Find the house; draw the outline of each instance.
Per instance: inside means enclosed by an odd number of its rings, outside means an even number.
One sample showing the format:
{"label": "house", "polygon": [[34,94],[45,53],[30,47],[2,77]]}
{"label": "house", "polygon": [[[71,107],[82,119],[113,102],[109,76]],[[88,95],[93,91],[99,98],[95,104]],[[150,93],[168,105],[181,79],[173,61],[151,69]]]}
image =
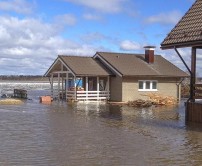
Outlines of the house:
{"label": "house", "polygon": [[[52,95],[54,96],[53,78],[56,77],[58,83],[56,89],[57,98],[62,92],[62,98],[78,100],[100,100],[123,101],[125,102],[138,99],[145,99],[144,94],[148,93],[155,92],[165,95],[172,96],[180,99],[180,90],[181,86],[180,84],[183,78],[187,77],[187,74],[168,61],[160,55],[154,55],[154,47],[145,47],[145,54],[132,54],[120,53],[98,52],[92,57],[70,56],[58,56],[54,63],[49,68],[45,75],[51,78],[51,83]],[[68,84],[69,80],[74,80],[74,87],[70,87]],[[78,87],[76,81],[81,79],[82,87]]]}
{"label": "house", "polygon": [[[201,92],[202,85],[197,82],[196,74],[197,72],[197,60],[199,60],[197,57],[198,50],[202,49],[202,0],[196,0],[190,8],[180,20],[166,37],[161,44],[161,48],[164,49],[174,49],[186,67],[189,72],[190,76],[190,96],[187,102],[186,103],[186,121],[198,122],[202,122],[202,113],[201,115],[202,107],[202,90]],[[178,50],[178,48],[190,48],[191,52],[190,56],[191,62],[191,67],[190,67],[180,54]]]}

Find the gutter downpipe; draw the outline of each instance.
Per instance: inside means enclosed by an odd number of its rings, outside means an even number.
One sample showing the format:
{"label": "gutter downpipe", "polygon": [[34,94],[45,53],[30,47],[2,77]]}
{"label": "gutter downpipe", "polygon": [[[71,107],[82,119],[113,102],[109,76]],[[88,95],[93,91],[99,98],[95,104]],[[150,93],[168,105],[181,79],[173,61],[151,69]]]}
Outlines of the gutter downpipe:
{"label": "gutter downpipe", "polygon": [[[191,85],[193,81],[192,80],[192,74],[193,76],[192,72],[184,60],[175,46],[174,45],[174,49],[178,55],[185,66],[189,72],[191,77],[190,83]],[[188,104],[185,104],[186,109],[185,112],[186,116],[185,114],[185,120],[187,123],[188,119]],[[192,100],[192,96],[191,94],[186,103],[187,103],[191,102],[189,101]]]}

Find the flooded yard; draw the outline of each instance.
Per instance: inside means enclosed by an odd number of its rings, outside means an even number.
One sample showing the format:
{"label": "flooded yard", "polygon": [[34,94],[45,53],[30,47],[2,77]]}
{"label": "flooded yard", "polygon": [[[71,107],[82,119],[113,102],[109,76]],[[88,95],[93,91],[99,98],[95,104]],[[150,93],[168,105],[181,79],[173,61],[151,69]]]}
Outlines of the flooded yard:
{"label": "flooded yard", "polygon": [[180,105],[173,107],[155,107],[139,109],[122,106],[110,105],[103,103],[75,103],[59,102],[55,101],[49,105],[39,103],[38,96],[45,94],[48,91],[40,90],[30,90],[28,95],[32,100],[27,101],[21,105],[0,105],[0,165],[31,166],[39,165],[42,166],[76,166],[80,165],[84,166],[95,165],[111,166],[142,165],[146,166],[167,165],[202,165],[202,125],[198,124],[193,124],[185,125],[184,104],[182,101]]}

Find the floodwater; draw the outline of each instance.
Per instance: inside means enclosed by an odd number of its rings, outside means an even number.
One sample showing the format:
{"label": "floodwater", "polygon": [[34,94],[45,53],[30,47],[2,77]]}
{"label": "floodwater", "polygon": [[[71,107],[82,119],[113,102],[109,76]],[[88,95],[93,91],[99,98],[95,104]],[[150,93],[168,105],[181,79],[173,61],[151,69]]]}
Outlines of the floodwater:
{"label": "floodwater", "polygon": [[33,100],[26,101],[23,105],[0,105],[0,165],[5,166],[101,166],[139,166],[174,165],[178,166],[191,165],[202,166],[202,125],[198,124],[191,124],[185,125],[184,118],[184,105],[182,101],[179,106],[173,107],[157,107],[138,109],[125,106],[108,105],[104,103],[71,103],[54,101],[52,104],[40,104],[37,96],[44,95],[49,91],[41,90],[29,90],[28,97]]}

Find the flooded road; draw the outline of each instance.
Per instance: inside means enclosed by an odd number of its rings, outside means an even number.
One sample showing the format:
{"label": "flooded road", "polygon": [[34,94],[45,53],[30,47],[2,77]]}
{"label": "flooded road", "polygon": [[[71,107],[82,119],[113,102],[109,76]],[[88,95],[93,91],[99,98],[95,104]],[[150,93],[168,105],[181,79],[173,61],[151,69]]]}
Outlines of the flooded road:
{"label": "flooded road", "polygon": [[196,124],[185,125],[184,120],[184,108],[183,101],[178,107],[154,107],[147,109],[142,109],[130,108],[126,106],[115,106],[102,103],[70,103],[53,101],[52,105],[40,104],[38,98],[45,91],[30,91],[29,95],[32,100],[29,100],[22,105],[0,105],[0,165],[7,166],[62,166],[95,166],[99,165],[106,166],[122,166],[133,165],[137,166],[176,165],[202,165],[202,125]]}

